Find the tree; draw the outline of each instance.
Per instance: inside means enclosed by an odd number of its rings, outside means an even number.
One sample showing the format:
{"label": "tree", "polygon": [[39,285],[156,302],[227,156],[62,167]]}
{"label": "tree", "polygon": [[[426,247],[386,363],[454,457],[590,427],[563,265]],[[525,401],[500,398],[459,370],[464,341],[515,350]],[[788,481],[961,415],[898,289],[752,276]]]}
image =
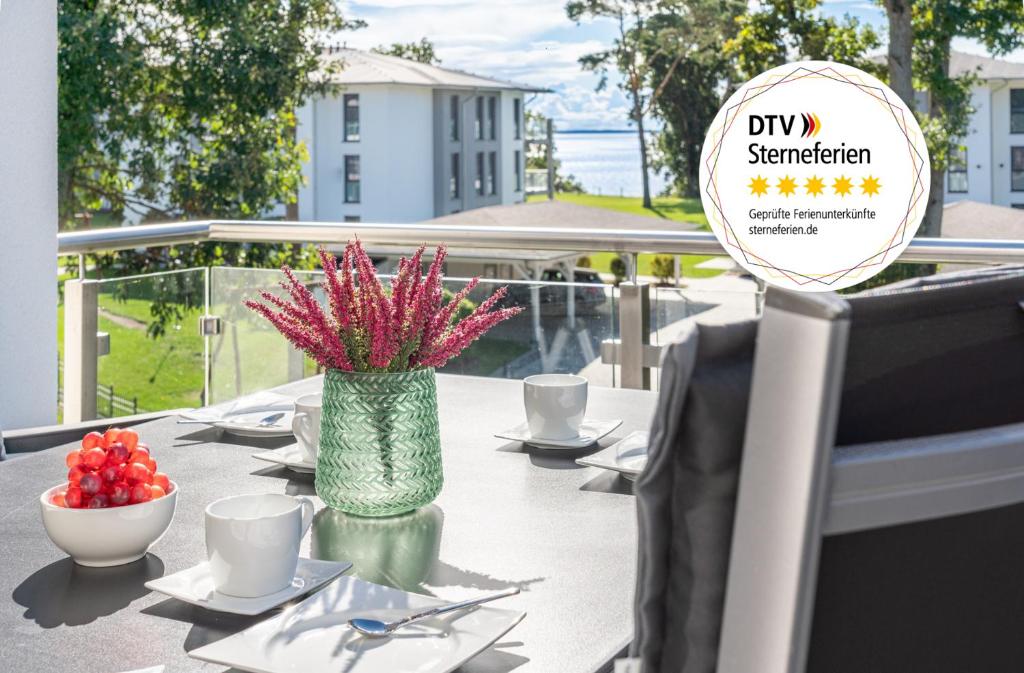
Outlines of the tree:
{"label": "tree", "polygon": [[[659,3],[655,0],[572,0],[566,4],[567,17],[578,23],[585,18],[608,18],[616,22],[619,34],[610,49],[589,54],[579,58],[582,68],[598,73],[600,77],[596,90],[601,91],[607,86],[609,66],[615,66],[622,78],[619,86],[626,94],[631,103],[630,118],[637,127],[640,148],[643,192],[643,207],[652,208],[648,173],[649,159],[644,124],[644,120],[668,83],[668,76],[651,87],[650,69],[643,47],[644,42],[661,43],[648,34],[647,20]],[[679,54],[670,58],[676,65],[683,55]],[[675,67],[670,65],[668,75]]]}
{"label": "tree", "polygon": [[[586,193],[583,185],[571,174],[566,175],[561,172],[561,161],[555,157],[557,148],[553,143],[551,150],[554,167],[554,192]],[[547,117],[535,110],[527,110],[525,114],[526,137],[544,137],[546,133]],[[527,143],[526,169],[547,169],[547,153],[542,145],[534,143]]]}
{"label": "tree", "polygon": [[382,45],[372,48],[372,52],[411,60],[430,65],[437,65],[441,64],[441,59],[437,57],[433,43],[425,37],[418,42],[402,43],[396,42],[389,45]]}
{"label": "tree", "polygon": [[[320,62],[321,38],[358,24],[344,22],[334,0],[278,0],[263,2],[210,2],[206,0],[60,0],[58,19],[58,165],[59,227],[74,227],[75,216],[109,208],[115,221],[131,211],[148,220],[191,218],[259,218],[275,205],[295,200],[306,148],[294,138],[295,108],[313,95],[331,92],[331,70]],[[98,275],[122,275],[210,265],[277,266],[286,262],[298,268],[311,268],[315,256],[304,246],[206,243],[95,255]],[[175,301],[172,291],[158,293],[150,333],[158,337]]]}
{"label": "tree", "polygon": [[746,10],[745,0],[665,0],[648,22],[648,31],[642,42],[643,56],[647,62],[652,86],[665,80],[662,93],[655,101],[654,112],[663,122],[663,128],[657,136],[658,152],[651,164],[657,169],[664,169],[673,176],[673,191],[691,197],[699,196],[699,176],[700,154],[706,132],[722,103],[732,92],[735,68],[722,52],[721,44],[735,36],[738,17]]}
{"label": "tree", "polygon": [[879,37],[870,26],[863,26],[855,19],[848,16],[841,20],[821,15],[820,9],[821,0],[763,0],[757,10],[742,15],[738,20],[737,35],[724,44],[724,51],[734,62],[742,79],[749,79],[768,69],[798,60],[829,60],[849,64],[880,76],[883,70],[867,53],[880,45]]}
{"label": "tree", "polygon": [[912,56],[913,34],[911,0],[882,0],[887,14],[889,33],[887,63],[889,74],[889,86],[907,105],[912,111],[915,106],[912,70]]}
{"label": "tree", "polygon": [[[883,3],[891,24],[898,22],[898,31],[891,38],[890,55],[895,50],[901,62],[889,61],[890,80],[902,88],[906,87],[902,61],[912,54],[912,72],[918,88],[928,91],[927,110],[922,110],[918,116],[927,141],[931,164],[931,181],[929,199],[920,231],[921,235],[939,237],[941,233],[944,178],[952,147],[968,134],[971,113],[970,96],[976,78],[971,72],[951,77],[950,68],[951,45],[954,38],[963,37],[979,41],[994,55],[1004,54],[1024,45],[1024,6],[1014,0],[907,0],[901,2],[887,1]],[[906,30],[906,9],[910,9],[911,31]],[[903,97],[905,92],[896,91]]]}

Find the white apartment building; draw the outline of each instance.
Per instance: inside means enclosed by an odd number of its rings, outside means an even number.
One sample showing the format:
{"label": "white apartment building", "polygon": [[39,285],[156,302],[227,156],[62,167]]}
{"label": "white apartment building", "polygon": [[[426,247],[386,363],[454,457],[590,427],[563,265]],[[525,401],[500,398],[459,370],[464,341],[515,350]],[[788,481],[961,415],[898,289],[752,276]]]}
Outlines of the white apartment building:
{"label": "white apartment building", "polygon": [[[954,52],[950,63],[951,75],[974,73],[979,79],[971,93],[971,104],[975,110],[970,121],[970,130],[952,159],[945,181],[945,203],[966,200],[1024,209],[1024,64]],[[919,105],[927,100],[927,92],[919,95]]]}
{"label": "white apartment building", "polygon": [[524,202],[525,123],[523,95],[544,90],[380,54],[340,48],[325,56],[343,63],[334,80],[342,86],[338,94],[309,100],[298,112],[298,136],[309,149],[309,160],[304,166],[305,183],[298,195],[298,218],[305,221],[415,222],[483,206]]}

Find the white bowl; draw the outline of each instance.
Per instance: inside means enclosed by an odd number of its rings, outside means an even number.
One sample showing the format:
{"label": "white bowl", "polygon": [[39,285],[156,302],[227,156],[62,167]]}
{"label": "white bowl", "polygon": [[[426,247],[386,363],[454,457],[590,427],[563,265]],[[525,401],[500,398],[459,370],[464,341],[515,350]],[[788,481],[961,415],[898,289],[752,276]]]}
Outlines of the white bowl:
{"label": "white bowl", "polygon": [[76,509],[56,506],[50,502],[51,495],[67,485],[62,484],[47,490],[40,497],[43,524],[48,535],[55,545],[71,556],[74,562],[84,566],[103,567],[125,564],[142,558],[153,544],[160,539],[171,523],[175,511],[178,488],[176,483],[170,482],[170,492],[161,498],[138,504],[96,509]]}

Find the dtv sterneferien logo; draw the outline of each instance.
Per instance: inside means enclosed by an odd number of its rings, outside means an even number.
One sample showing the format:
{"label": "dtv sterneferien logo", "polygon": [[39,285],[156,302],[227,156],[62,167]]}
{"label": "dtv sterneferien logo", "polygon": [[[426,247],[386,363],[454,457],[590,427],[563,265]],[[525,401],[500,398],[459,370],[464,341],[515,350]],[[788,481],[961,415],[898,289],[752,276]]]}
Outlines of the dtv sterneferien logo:
{"label": "dtv sterneferien logo", "polygon": [[[749,135],[754,136],[767,132],[767,135],[775,135],[776,121],[782,135],[788,136],[792,134],[796,120],[796,115],[771,114],[763,115],[752,114],[748,117],[749,123]],[[803,123],[803,130],[799,133],[799,137],[808,138],[817,136],[821,129],[822,123],[818,115],[813,113],[799,113]]]}

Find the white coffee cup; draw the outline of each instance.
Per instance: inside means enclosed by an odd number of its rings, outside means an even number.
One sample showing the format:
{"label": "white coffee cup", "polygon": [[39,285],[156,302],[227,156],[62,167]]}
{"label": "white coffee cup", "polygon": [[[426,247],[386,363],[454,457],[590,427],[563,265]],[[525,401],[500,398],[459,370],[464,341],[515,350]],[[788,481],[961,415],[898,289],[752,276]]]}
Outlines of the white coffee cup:
{"label": "white coffee cup", "polygon": [[316,463],[319,442],[322,411],[322,393],[300,395],[295,401],[295,412],[292,422],[292,431],[296,438],[298,447],[304,459],[311,463]]}
{"label": "white coffee cup", "polygon": [[254,494],[223,498],[208,505],[205,511],[206,542],[210,570],[217,592],[238,597],[259,597],[281,591],[291,584],[295,576],[301,540],[312,523],[314,505],[308,498],[277,494]]}
{"label": "white coffee cup", "polygon": [[563,374],[542,374],[524,378],[524,399],[528,424],[531,436],[538,439],[563,440],[573,439],[579,436],[579,429],[584,417],[587,403],[588,380],[580,376]]}

